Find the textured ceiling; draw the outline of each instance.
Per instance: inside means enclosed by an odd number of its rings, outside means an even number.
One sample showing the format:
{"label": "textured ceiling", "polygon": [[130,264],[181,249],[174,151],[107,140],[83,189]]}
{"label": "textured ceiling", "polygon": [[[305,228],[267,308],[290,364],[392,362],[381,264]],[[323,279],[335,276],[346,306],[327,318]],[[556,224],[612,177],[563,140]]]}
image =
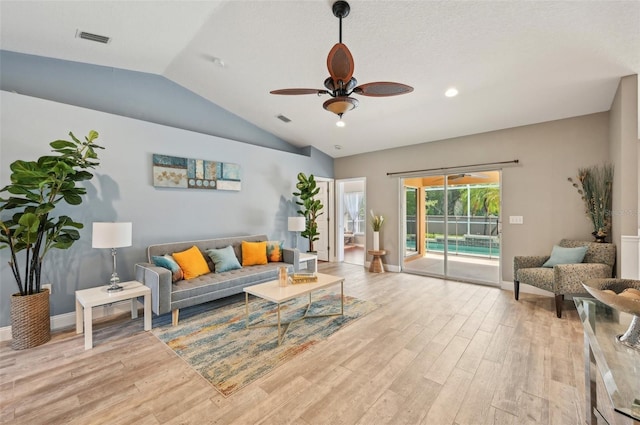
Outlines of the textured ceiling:
{"label": "textured ceiling", "polygon": [[[640,1],[380,1],[352,0],[350,15],[343,20],[343,40],[355,58],[355,76],[360,84],[375,81],[395,81],[414,86],[413,93],[389,98],[358,97],[359,107],[345,115],[346,128],[336,128],[336,116],[321,108],[328,96],[274,96],[269,90],[294,87],[321,88],[327,75],[326,56],[338,37],[338,20],[331,12],[332,1],[0,1],[1,49],[162,75],[296,146],[311,145],[334,157],[490,131],[609,110],[620,77],[640,73]],[[107,46],[75,38],[77,29],[111,37]],[[443,92],[452,85],[461,92],[456,98],[446,98]],[[275,118],[280,113],[293,120],[288,124]],[[223,68],[212,58],[216,57],[224,62]]]}

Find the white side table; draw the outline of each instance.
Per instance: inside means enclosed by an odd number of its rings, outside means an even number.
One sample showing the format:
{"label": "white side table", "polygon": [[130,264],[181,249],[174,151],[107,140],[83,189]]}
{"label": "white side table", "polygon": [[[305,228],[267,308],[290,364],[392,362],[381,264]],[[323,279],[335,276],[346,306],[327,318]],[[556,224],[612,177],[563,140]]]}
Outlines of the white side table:
{"label": "white side table", "polygon": [[132,318],[138,318],[137,305],[137,297],[144,296],[144,331],[151,330],[151,292],[150,288],[137,281],[120,282],[120,284],[124,289],[118,292],[107,293],[107,286],[103,286],[76,291],[76,331],[78,334],[83,332],[83,325],[84,323],[85,343],[85,350],[93,348],[92,335],[92,308],[95,307],[120,301],[131,300],[131,314]]}
{"label": "white side table", "polygon": [[316,254],[304,253],[299,253],[299,263],[305,262],[307,266],[307,271],[310,267],[309,262],[312,262],[313,273],[317,273],[317,258],[318,258]]}

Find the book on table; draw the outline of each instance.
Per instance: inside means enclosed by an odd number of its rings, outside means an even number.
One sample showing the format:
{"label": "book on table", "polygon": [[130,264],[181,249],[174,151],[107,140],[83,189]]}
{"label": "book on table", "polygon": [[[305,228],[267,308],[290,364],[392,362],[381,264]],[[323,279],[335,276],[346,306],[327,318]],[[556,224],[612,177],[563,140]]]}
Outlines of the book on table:
{"label": "book on table", "polygon": [[291,277],[292,284],[309,283],[318,281],[318,276],[314,273],[294,273]]}

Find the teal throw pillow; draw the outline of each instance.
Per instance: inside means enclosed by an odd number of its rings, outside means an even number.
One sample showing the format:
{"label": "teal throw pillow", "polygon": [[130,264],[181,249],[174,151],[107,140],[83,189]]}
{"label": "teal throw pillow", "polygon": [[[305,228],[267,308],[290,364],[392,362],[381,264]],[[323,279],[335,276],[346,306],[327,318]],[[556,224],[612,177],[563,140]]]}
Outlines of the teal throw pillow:
{"label": "teal throw pillow", "polygon": [[588,247],[582,247],[568,248],[557,246],[557,245],[553,247],[552,252],[550,257],[543,265],[543,267],[551,268],[556,265],[561,264],[571,264],[582,263]]}
{"label": "teal throw pillow", "polygon": [[235,254],[233,247],[230,245],[221,249],[207,249],[206,252],[211,258],[215,265],[215,273],[221,273],[223,272],[242,268]]}
{"label": "teal throw pillow", "polygon": [[183,279],[183,271],[171,255],[165,255],[163,256],[152,256],[152,261],[156,266],[166,268],[172,272],[172,282],[176,282]]}

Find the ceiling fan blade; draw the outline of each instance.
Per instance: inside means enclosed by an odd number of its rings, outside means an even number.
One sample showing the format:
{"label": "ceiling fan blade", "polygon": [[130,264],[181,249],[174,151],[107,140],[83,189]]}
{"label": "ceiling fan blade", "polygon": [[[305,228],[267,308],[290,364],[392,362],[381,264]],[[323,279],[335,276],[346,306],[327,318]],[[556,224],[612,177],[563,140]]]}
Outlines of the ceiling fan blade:
{"label": "ceiling fan blade", "polygon": [[270,91],[271,94],[286,95],[300,95],[315,94],[319,95],[328,93],[328,91],[319,89],[292,88],[288,89],[282,89]]}
{"label": "ceiling fan blade", "polygon": [[336,83],[340,80],[346,83],[352,78],[354,71],[354,61],[351,53],[345,44],[341,43],[336,43],[329,53],[327,59],[327,67],[332,78]]}
{"label": "ceiling fan blade", "polygon": [[375,82],[363,84],[357,87],[353,90],[354,93],[366,96],[377,97],[385,97],[405,94],[413,91],[413,87],[404,84],[392,82]]}

